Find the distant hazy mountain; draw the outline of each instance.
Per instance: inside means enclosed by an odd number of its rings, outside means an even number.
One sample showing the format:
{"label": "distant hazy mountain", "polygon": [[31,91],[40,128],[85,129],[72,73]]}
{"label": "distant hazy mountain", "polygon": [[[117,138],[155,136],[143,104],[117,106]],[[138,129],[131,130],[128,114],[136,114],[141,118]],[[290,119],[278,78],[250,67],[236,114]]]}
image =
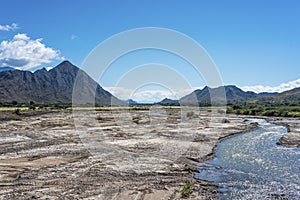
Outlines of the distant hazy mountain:
{"label": "distant hazy mountain", "polygon": [[222,104],[235,101],[240,101],[259,97],[259,94],[257,94],[253,92],[248,91],[246,92],[239,88],[233,85],[229,85],[227,86],[223,86],[215,88],[205,87],[201,90],[199,89],[192,92],[192,93],[185,96],[180,99],[180,103],[183,104],[210,104],[211,102],[216,104],[220,103]]}
{"label": "distant hazy mountain", "polygon": [[10,67],[0,67],[0,72],[5,71],[12,70],[16,70],[14,68]]}
{"label": "distant hazy mountain", "polygon": [[157,103],[163,106],[179,106],[180,105],[178,100],[174,100],[166,98],[165,99],[164,98],[161,102]]}
{"label": "distant hazy mountain", "polygon": [[258,93],[258,96],[261,97],[267,97],[274,96],[280,93],[276,92],[270,92],[272,93],[266,92],[261,92],[263,93]]}
{"label": "distant hazy mountain", "polygon": [[246,92],[239,88],[233,85],[229,85],[227,86],[223,86],[215,88],[211,88],[207,86],[202,89],[198,89],[187,95],[178,100],[165,99],[158,103],[161,105],[200,105],[209,105],[212,103],[217,105],[220,104],[224,104],[232,102],[242,101],[250,99],[253,99],[261,97],[269,97],[279,94],[277,93],[266,93],[268,92],[260,93],[259,94],[249,91]]}
{"label": "distant hazy mountain", "polygon": [[262,98],[256,100],[260,102],[265,102],[278,103],[285,102],[289,103],[294,102],[300,102],[300,88],[295,88],[272,96],[269,96]]}
{"label": "distant hazy mountain", "polygon": [[78,86],[75,89],[76,99],[75,103],[82,104],[95,102],[95,103],[103,105],[110,105],[112,100],[114,104],[124,104],[124,102],[116,98],[110,93],[106,91],[86,73],[75,66],[68,61],[65,61],[60,64],[49,71],[44,68],[33,73],[28,71],[23,71],[17,70],[0,72],[0,102],[9,102],[16,101],[22,103],[27,103],[31,101],[43,104],[66,103],[72,103],[72,97],[74,84]]}
{"label": "distant hazy mountain", "polygon": [[[250,103],[263,102],[276,103],[289,102],[287,103],[296,102],[300,102],[300,88],[297,88],[280,93],[275,92],[271,93],[265,92],[260,93],[256,93],[249,91],[246,92],[239,88],[233,85],[229,85],[227,86],[223,86],[215,88],[205,87],[202,90],[198,89],[187,95],[178,100],[165,99],[158,103],[161,105],[209,105],[212,103],[216,105],[221,104],[227,103],[242,102],[246,101]],[[211,97],[215,98],[211,103]],[[226,99],[223,97],[226,96]],[[226,100],[226,102],[223,101]]]}
{"label": "distant hazy mountain", "polygon": [[129,100],[126,100],[127,104],[132,105],[138,105],[139,103],[131,99],[127,99]]}

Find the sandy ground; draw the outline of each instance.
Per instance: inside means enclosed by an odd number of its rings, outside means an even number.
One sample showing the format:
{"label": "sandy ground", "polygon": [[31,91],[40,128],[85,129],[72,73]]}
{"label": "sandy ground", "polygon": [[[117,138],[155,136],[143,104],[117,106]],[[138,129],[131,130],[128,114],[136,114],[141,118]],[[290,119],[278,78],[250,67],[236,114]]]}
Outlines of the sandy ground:
{"label": "sandy ground", "polygon": [[[121,110],[109,111],[77,111],[73,113],[69,111],[49,113],[45,112],[38,115],[23,115],[16,117],[1,113],[0,136],[0,199],[127,199],[139,200],[180,199],[214,199],[216,187],[211,183],[194,179],[194,173],[200,164],[209,159],[213,158],[213,150],[217,142],[223,138],[255,128],[255,125],[246,125],[243,117],[230,115],[226,116],[215,110],[195,110],[189,108],[184,110],[176,109],[162,109],[146,111]],[[191,194],[186,197],[182,196],[181,191],[186,183],[191,183]]]}

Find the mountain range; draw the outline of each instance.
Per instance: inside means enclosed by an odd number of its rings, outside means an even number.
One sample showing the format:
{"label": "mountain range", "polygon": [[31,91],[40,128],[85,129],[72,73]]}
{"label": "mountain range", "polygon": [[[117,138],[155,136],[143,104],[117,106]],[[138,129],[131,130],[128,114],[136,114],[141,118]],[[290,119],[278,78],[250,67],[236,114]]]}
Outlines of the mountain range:
{"label": "mountain range", "polygon": [[198,89],[187,95],[183,97],[178,100],[173,100],[167,98],[158,103],[161,105],[204,105],[202,106],[214,104],[217,105],[227,104],[231,103],[244,101],[252,99],[257,99],[265,97],[270,97],[275,96],[279,93],[269,93],[265,92],[261,93],[255,93],[250,91],[246,91],[246,92],[236,86],[232,85],[228,85],[226,86],[222,86],[215,88],[211,88],[207,86],[202,89]]}
{"label": "mountain range", "polygon": [[249,91],[244,91],[236,86],[232,85],[228,85],[226,86],[222,86],[215,88],[211,88],[207,86],[202,89],[198,89],[187,95],[183,97],[179,100],[180,104],[194,105],[196,104],[205,105],[216,104],[214,105],[233,103],[239,101],[244,101],[246,100],[260,98],[265,97],[269,97],[277,95],[279,93],[269,93],[265,92],[261,93],[257,93]]}
{"label": "mountain range", "polygon": [[78,92],[74,91],[77,95],[75,103],[81,104],[94,103],[102,105],[110,105],[112,101],[115,104],[124,104],[124,102],[120,100],[104,89],[86,73],[68,61],[64,61],[52,69],[48,71],[44,68],[36,71],[33,73],[29,71],[13,70],[7,70],[0,72],[0,102],[11,102],[15,101],[21,103],[26,103],[33,102],[39,104],[68,104],[72,103],[72,97],[74,86],[80,77],[80,81],[77,85]]}
{"label": "mountain range", "polygon": [[[114,96],[103,88],[86,73],[68,61],[64,61],[52,69],[48,71],[44,68],[36,71],[33,73],[29,71],[15,70],[11,68],[0,70],[0,103],[11,103],[11,102],[26,103],[33,102],[39,104],[77,104],[79,105],[95,103],[101,105],[138,105],[138,103],[131,99],[123,101]],[[161,105],[194,105],[227,104],[244,101],[254,101],[277,102],[286,101],[290,102],[295,101],[300,101],[300,88],[296,88],[291,90],[280,93],[256,93],[243,90],[233,85],[228,85],[215,88],[211,88],[207,86],[202,89],[198,89],[178,100],[165,99],[158,103]]]}
{"label": "mountain range", "polygon": [[255,103],[267,103],[280,104],[284,104],[288,103],[291,104],[295,103],[299,104],[300,102],[300,88],[293,88],[295,89],[288,90],[283,92],[276,95],[270,96],[266,96],[262,98],[253,99],[248,102]]}

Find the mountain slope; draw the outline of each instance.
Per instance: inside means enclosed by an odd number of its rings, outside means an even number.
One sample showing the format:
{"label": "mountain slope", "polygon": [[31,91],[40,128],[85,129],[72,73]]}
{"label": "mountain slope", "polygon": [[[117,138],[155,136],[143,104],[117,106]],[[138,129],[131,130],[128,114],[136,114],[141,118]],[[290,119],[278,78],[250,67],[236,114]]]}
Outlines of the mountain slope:
{"label": "mountain slope", "polygon": [[129,105],[136,105],[140,104],[132,99],[128,99],[127,101],[126,99],[126,103]]}
{"label": "mountain slope", "polygon": [[81,94],[75,97],[75,102],[79,104],[93,103],[95,100],[95,103],[103,105],[110,105],[112,100],[116,104],[123,104],[123,102],[115,97],[113,95],[106,91],[86,73],[75,66],[68,61],[65,61],[49,71],[44,68],[33,73],[28,71],[22,71],[18,70],[10,71],[4,71],[0,73],[0,102],[9,102],[16,101],[22,103],[27,103],[31,101],[42,104],[68,103],[72,103],[73,88],[76,84],[75,94]]}
{"label": "mountain slope", "polygon": [[262,97],[271,97],[276,95],[280,93],[277,92],[262,92],[257,94],[259,95],[257,96]]}
{"label": "mountain slope", "polygon": [[259,97],[259,94],[257,94],[253,92],[246,92],[237,87],[232,85],[227,85],[229,86],[222,86],[215,88],[211,88],[207,86],[205,87],[201,90],[199,89],[181,98],[180,101],[183,104],[208,104],[212,103],[217,104],[224,104],[225,102],[240,101]]}
{"label": "mountain slope", "polygon": [[287,101],[300,101],[300,87],[298,88],[294,88],[294,89],[283,92],[275,96],[274,97],[274,98],[279,99],[281,99]]}
{"label": "mountain slope", "polygon": [[237,87],[232,85],[227,86],[223,86],[216,88],[212,88],[206,87],[201,90],[197,90],[181,98],[180,101],[181,104],[191,104],[196,105],[198,104],[207,105],[211,104],[211,98],[213,97],[212,104],[223,104],[225,99],[224,100],[224,96],[226,96],[227,103],[241,102],[246,101],[249,103],[274,103],[291,102],[300,101],[300,88],[296,88],[291,90],[280,93],[275,93],[277,92],[271,93],[266,92],[260,93],[256,93],[249,91],[246,92]]}
{"label": "mountain slope", "polygon": [[283,92],[272,96],[268,96],[261,98],[255,99],[254,103],[255,102],[262,103],[266,103],[266,102],[278,104],[283,103],[287,103],[300,102],[300,87],[296,88],[289,90]]}
{"label": "mountain slope", "polygon": [[166,106],[179,106],[180,105],[178,100],[174,100],[167,98],[164,99],[158,103],[159,105]]}

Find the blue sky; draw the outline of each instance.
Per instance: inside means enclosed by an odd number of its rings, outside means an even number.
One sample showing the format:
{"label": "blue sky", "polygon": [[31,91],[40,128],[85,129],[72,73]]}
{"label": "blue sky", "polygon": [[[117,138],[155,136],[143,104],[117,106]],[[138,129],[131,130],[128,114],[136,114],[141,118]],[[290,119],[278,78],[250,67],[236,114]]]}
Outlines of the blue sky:
{"label": "blue sky", "polygon": [[[32,57],[31,64],[26,68],[34,68],[54,66],[64,59],[70,60],[75,65],[80,66],[90,51],[100,43],[113,35],[129,29],[144,27],[161,27],[176,30],[192,38],[205,48],[216,64],[223,80],[224,84],[234,84],[247,89],[258,91],[264,90],[273,91],[291,87],[279,84],[292,82],[292,87],[297,86],[300,74],[300,2],[295,0],[279,1],[269,0],[235,1],[231,0],[210,1],[192,0],[188,1],[170,0],[159,1],[131,0],[124,1],[118,0],[105,1],[101,0],[62,0],[25,0],[3,0],[0,4],[2,9],[0,13],[0,42],[11,42],[20,38],[32,41],[31,45],[36,45],[41,47],[43,59]],[[124,59],[117,62],[110,75],[104,76],[99,83],[109,89],[114,87],[119,77],[126,72],[122,67],[129,70],[133,65],[156,61],[169,64],[188,77],[193,88],[202,87],[206,84],[197,78],[189,67],[179,60],[174,64],[176,59],[166,53],[146,51]],[[23,59],[7,50],[6,57],[0,55],[0,61],[5,58],[7,62],[18,60],[21,69]],[[0,52],[8,46],[2,45]],[[13,45],[20,45],[16,41]],[[132,62],[137,59],[140,62]]]}

